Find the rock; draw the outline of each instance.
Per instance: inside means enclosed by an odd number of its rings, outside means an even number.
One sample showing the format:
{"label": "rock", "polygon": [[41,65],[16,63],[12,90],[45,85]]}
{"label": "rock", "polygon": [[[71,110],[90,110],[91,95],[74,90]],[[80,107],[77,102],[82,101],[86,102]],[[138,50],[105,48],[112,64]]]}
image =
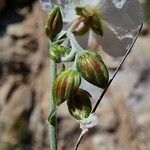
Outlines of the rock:
{"label": "rock", "polygon": [[12,90],[16,89],[15,88],[15,84],[16,86],[18,81],[18,84],[20,82],[19,78],[15,79],[13,76],[9,76],[7,80],[6,78],[5,84],[3,84],[0,88],[0,107],[1,109],[0,110],[2,110],[2,107],[5,107],[5,105],[7,102],[11,94]]}
{"label": "rock", "polygon": [[97,112],[99,119],[99,123],[98,125],[100,126],[101,130],[103,130],[111,133],[116,132],[119,126],[119,117],[111,101],[111,98],[110,100],[108,96],[107,98],[104,98],[103,101],[100,106],[97,110]]}
{"label": "rock", "polygon": [[33,134],[32,135],[32,139],[34,142],[33,144],[32,142],[34,149],[34,150],[38,150],[43,149],[47,150],[49,146],[49,138],[48,125],[47,118],[46,120],[43,116],[43,113],[41,108],[40,105],[37,105],[34,109],[34,110],[30,118],[29,126]]}
{"label": "rock", "polygon": [[32,34],[33,30],[32,28],[28,28],[27,26],[23,26],[21,22],[20,24],[16,23],[18,24],[11,25],[7,27],[7,34],[15,39],[24,38],[28,37]]}
{"label": "rock", "polygon": [[[8,102],[5,104],[4,108],[1,112],[0,117],[0,122],[3,122],[4,123],[6,128],[9,127],[11,127],[17,119],[22,113],[23,111],[28,110],[31,108],[32,96],[30,90],[25,86],[20,86],[16,88],[18,89],[14,91],[16,92],[13,92],[13,96],[12,94],[10,98],[9,96],[9,104],[7,104]],[[5,120],[4,118],[5,116]]]}

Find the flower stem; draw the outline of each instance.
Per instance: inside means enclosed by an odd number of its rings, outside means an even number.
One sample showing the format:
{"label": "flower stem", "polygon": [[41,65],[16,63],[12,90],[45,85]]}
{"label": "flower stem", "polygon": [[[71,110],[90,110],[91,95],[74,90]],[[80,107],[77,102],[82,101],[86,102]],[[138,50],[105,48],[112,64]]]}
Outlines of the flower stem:
{"label": "flower stem", "polygon": [[[51,120],[51,122],[49,122],[50,142],[50,150],[57,150],[57,115],[55,114]],[[53,82],[57,75],[57,67],[56,63],[52,60],[51,59],[50,66],[50,77],[51,81],[50,79],[51,92],[51,96],[50,98],[51,102],[50,106],[51,104],[51,108],[50,113],[52,109],[53,110],[54,106],[55,107],[52,95],[52,86]]]}

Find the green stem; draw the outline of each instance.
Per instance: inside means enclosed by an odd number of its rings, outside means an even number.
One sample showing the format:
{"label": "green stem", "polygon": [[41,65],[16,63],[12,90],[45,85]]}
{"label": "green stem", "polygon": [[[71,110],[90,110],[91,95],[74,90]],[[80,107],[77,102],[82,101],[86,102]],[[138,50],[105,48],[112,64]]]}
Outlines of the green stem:
{"label": "green stem", "polygon": [[[49,122],[50,142],[50,147],[51,149],[49,150],[57,150],[57,114],[55,114],[51,120],[51,122]],[[53,110],[55,106],[54,103],[52,95],[52,86],[53,82],[57,75],[57,66],[55,62],[51,60],[50,65],[50,77],[51,81],[50,79],[51,93],[51,98],[50,96],[51,104],[51,108],[50,113],[52,109]]]}

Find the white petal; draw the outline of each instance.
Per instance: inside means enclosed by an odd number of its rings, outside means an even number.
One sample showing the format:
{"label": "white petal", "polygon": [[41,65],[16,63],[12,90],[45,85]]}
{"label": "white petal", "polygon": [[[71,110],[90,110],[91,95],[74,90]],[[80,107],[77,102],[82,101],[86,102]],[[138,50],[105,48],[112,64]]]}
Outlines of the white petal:
{"label": "white petal", "polygon": [[61,11],[63,15],[63,21],[67,23],[70,23],[74,21],[72,20],[75,20],[77,16],[76,17],[76,13],[73,5],[69,4],[71,5],[65,5],[64,7],[60,7],[61,9]]}
{"label": "white petal", "polygon": [[133,41],[133,38],[134,36],[132,32],[127,32],[129,31],[122,30],[118,28],[118,29],[111,26],[106,25],[104,22],[102,22],[103,26],[103,30],[104,34],[103,37],[102,37],[98,35],[93,32],[93,39],[95,39],[96,43],[102,46],[103,50],[108,54],[114,57],[120,57],[124,55],[125,55],[125,54],[127,50],[130,46]]}
{"label": "white petal", "polygon": [[40,0],[40,3],[44,11],[45,10],[48,14],[53,9],[55,5],[59,6],[61,10],[63,17],[63,21],[69,23],[67,22],[72,22],[76,17],[74,8],[75,8],[77,2],[76,1],[78,0]]}
{"label": "white petal", "polygon": [[83,35],[76,37],[77,41],[78,41],[79,45],[81,45],[82,48],[87,50],[88,48],[89,43],[90,39],[91,38],[89,38],[91,34],[90,30]]}
{"label": "white petal", "polygon": [[82,46],[81,48],[77,41],[73,33],[72,32],[68,32],[67,35],[68,39],[70,40],[70,44],[73,51],[78,52],[83,50]]}
{"label": "white petal", "polygon": [[86,5],[90,6],[93,5],[91,6],[99,5],[101,1],[102,0],[91,0],[93,1],[89,0],[78,0],[78,5],[81,7],[88,6]]}
{"label": "white petal", "polygon": [[105,21],[106,21],[114,26],[127,30],[129,30],[137,28],[142,22],[142,14],[140,5],[138,1],[139,0],[127,0],[126,2],[121,9],[116,8],[116,7],[112,1],[110,0],[104,0],[106,1],[101,0],[104,2],[100,5],[101,11],[101,15]]}
{"label": "white petal", "polygon": [[117,8],[121,9],[124,5],[127,0],[112,0],[113,4],[114,3]]}

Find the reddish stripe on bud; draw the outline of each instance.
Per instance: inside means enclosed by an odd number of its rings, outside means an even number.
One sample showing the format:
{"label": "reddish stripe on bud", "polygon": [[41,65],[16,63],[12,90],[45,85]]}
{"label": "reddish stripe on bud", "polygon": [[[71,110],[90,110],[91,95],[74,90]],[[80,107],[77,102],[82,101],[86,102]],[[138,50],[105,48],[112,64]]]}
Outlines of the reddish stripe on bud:
{"label": "reddish stripe on bud", "polygon": [[87,52],[82,52],[79,56],[77,60],[77,68],[80,73],[82,77],[90,83],[94,85],[99,87],[104,88],[107,86],[109,78],[109,76],[107,68],[105,64],[102,60],[99,54],[95,52],[91,52],[85,51]]}
{"label": "reddish stripe on bud", "polygon": [[62,15],[59,7],[57,6],[54,7],[54,8],[50,13],[45,23],[45,33],[52,41],[56,38],[57,34],[61,32],[63,25]]}
{"label": "reddish stripe on bud", "polygon": [[55,104],[58,105],[62,104],[63,102],[72,98],[74,94],[78,89],[80,85],[81,81],[81,79],[80,75],[77,71],[70,69],[63,71],[55,80],[53,85],[53,89],[52,91]]}

